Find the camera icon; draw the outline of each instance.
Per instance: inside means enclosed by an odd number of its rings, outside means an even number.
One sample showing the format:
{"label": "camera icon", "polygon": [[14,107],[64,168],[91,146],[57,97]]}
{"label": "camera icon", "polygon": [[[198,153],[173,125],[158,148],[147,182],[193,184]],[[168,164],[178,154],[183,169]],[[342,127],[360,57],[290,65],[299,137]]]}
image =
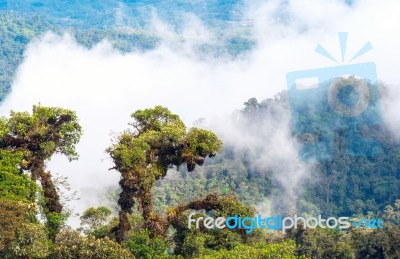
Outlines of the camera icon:
{"label": "camera icon", "polygon": [[288,96],[291,110],[293,131],[302,145],[299,154],[300,158],[304,160],[330,160],[334,157],[343,153],[360,156],[373,156],[381,152],[379,143],[371,133],[382,121],[379,99],[379,93],[375,63],[361,63],[331,67],[291,72],[287,73]]}

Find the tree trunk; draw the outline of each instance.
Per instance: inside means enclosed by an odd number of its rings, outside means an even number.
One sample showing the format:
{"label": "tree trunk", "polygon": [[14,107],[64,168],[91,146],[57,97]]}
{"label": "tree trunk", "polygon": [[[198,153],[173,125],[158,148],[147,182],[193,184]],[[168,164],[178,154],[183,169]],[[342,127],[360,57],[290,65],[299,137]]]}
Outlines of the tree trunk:
{"label": "tree trunk", "polygon": [[[39,159],[35,159],[32,163],[31,172],[31,179],[34,181],[40,180],[41,185],[43,190],[44,200],[44,213],[47,220],[46,224],[49,231],[49,235],[50,239],[54,240],[60,229],[63,222],[61,213],[63,208],[61,204],[59,195],[52,179],[50,172],[45,172],[45,166],[44,161]],[[33,198],[35,194],[31,194]]]}
{"label": "tree trunk", "polygon": [[120,243],[123,241],[124,241],[126,233],[127,232],[131,229],[131,227],[128,216],[129,216],[129,213],[122,210],[119,213],[119,222],[116,228],[115,229],[115,234],[116,240],[119,244]]}

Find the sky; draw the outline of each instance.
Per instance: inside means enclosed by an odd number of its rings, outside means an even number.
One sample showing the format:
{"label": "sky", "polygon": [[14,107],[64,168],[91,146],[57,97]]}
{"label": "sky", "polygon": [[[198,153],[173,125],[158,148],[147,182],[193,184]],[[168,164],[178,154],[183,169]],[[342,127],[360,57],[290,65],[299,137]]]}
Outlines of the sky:
{"label": "sky", "polygon": [[[153,50],[120,54],[106,40],[89,49],[79,45],[70,34],[58,36],[49,32],[45,35],[32,41],[24,52],[24,60],[18,68],[11,92],[0,107],[0,115],[7,116],[10,110],[22,111],[31,110],[33,103],[48,106],[58,106],[75,110],[84,130],[84,135],[77,147],[80,159],[70,163],[63,157],[54,157],[47,167],[52,171],[68,177],[71,185],[81,199],[71,205],[79,212],[90,206],[98,206],[104,199],[109,187],[116,186],[119,178],[117,172],[108,170],[112,165],[104,150],[110,145],[112,136],[128,127],[129,115],[136,110],[161,105],[167,106],[171,111],[178,114],[189,125],[201,117],[213,122],[223,138],[234,143],[240,133],[224,119],[251,97],[261,100],[273,96],[280,91],[286,89],[286,72],[342,65],[313,52],[319,43],[337,59],[341,61],[338,32],[349,32],[344,65],[366,42],[371,41],[373,49],[350,63],[376,62],[378,78],[387,84],[394,94],[383,103],[385,121],[393,131],[397,131],[400,124],[398,87],[400,82],[397,70],[400,57],[400,35],[397,28],[400,24],[400,2],[395,0],[380,1],[370,0],[358,0],[349,5],[341,1],[327,0],[281,1],[277,0],[265,1],[245,0],[243,21],[252,20],[251,33],[257,44],[252,50],[233,59],[224,57],[203,57],[194,50],[195,43],[213,41],[217,37],[194,14],[188,14],[184,29],[179,36],[185,40],[179,44],[170,40],[176,33],[167,23],[155,15],[150,25],[165,41]],[[265,142],[275,155],[266,160],[258,159],[264,167],[270,166],[275,160],[293,162],[290,168],[280,168],[287,171],[281,181],[291,183],[308,174],[302,162],[296,160],[297,147],[288,134],[288,123],[277,122],[277,126],[267,130],[262,135]],[[70,223],[75,226],[78,220],[72,219]],[[239,149],[244,143],[236,143]],[[273,137],[267,139],[270,131]]]}

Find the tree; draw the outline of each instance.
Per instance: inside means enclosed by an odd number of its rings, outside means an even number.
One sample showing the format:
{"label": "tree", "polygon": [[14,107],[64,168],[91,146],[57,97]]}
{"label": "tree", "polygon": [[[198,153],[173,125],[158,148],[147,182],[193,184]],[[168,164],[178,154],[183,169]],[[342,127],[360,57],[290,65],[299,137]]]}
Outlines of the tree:
{"label": "tree", "polygon": [[353,251],[348,241],[344,238],[342,233],[337,233],[333,230],[328,229],[319,227],[314,229],[310,228],[305,229],[301,223],[298,228],[289,229],[286,235],[286,239],[291,239],[295,241],[297,247],[295,250],[295,254],[298,256],[305,256],[308,258],[352,258]]}
{"label": "tree", "polygon": [[93,207],[86,209],[80,218],[81,220],[81,227],[83,231],[86,235],[103,236],[106,234],[107,230],[106,225],[110,223],[112,213],[110,209],[106,207],[102,206],[94,209]]}
{"label": "tree", "polygon": [[15,230],[16,236],[15,240],[11,242],[5,254],[4,253],[5,258],[46,258],[50,253],[50,249],[51,243],[47,236],[47,232],[44,226],[40,224],[34,224],[30,223],[28,224],[23,224],[22,226]]}
{"label": "tree", "polygon": [[27,175],[20,172],[18,165],[22,158],[22,153],[18,152],[14,153],[6,150],[0,150],[0,257],[5,257],[5,255],[10,253],[9,249],[13,241],[17,238],[15,231],[31,220],[36,211],[35,203],[31,196],[31,193],[36,191],[36,185]]}
{"label": "tree", "polygon": [[382,215],[385,221],[386,222],[390,222],[395,224],[400,225],[400,199],[397,199],[395,203],[392,205],[388,205],[386,206],[384,212],[383,210],[383,215]]}
{"label": "tree", "polygon": [[167,252],[170,244],[160,237],[151,237],[148,230],[142,230],[132,233],[128,240],[123,243],[123,246],[127,249],[137,258],[149,259],[154,258],[168,258],[170,257]]}
{"label": "tree", "polygon": [[21,161],[23,156],[22,152],[13,152],[5,150],[0,150],[0,197],[5,199],[24,202],[29,203],[34,202],[33,198],[31,194],[36,192],[37,187],[34,181],[31,180],[28,175],[24,174],[18,167]]}
{"label": "tree", "polygon": [[293,241],[290,240],[279,243],[271,244],[262,243],[248,244],[242,244],[238,246],[231,250],[221,250],[215,251],[211,250],[205,251],[203,256],[200,258],[207,259],[236,259],[259,258],[295,258],[293,254],[296,247]]}
{"label": "tree", "polygon": [[[188,220],[187,210],[205,211],[207,213],[213,212],[214,217],[222,217],[227,218],[233,215],[237,215],[241,217],[254,216],[255,210],[245,205],[232,196],[221,196],[214,194],[209,194],[203,199],[194,200],[185,205],[178,206],[174,208],[170,208],[167,215],[167,221],[166,226],[172,226],[176,231],[176,232],[173,238],[175,243],[175,253],[184,255],[185,257],[191,257],[196,256],[196,253],[200,254],[202,249],[231,249],[240,243],[246,242],[257,234],[257,229],[250,234],[246,234],[245,229],[238,229],[230,230],[226,228],[213,231],[205,228],[195,229],[189,229],[187,220]],[[200,214],[198,216],[206,216]]]}
{"label": "tree", "polygon": [[170,112],[167,108],[160,106],[150,109],[138,110],[131,115],[133,121],[130,125],[134,128],[121,133],[113,144],[106,150],[114,161],[114,168],[121,173],[121,179],[119,183],[122,190],[118,202],[121,208],[119,215],[119,223],[115,230],[117,241],[121,242],[130,228],[128,217],[131,212],[136,200],[139,208],[145,221],[145,225],[152,235],[164,235],[166,230],[166,223],[153,211],[152,196],[151,191],[156,181],[166,176],[168,169],[186,164],[188,171],[193,171],[196,165],[202,165],[207,157],[212,157],[222,149],[222,143],[215,134],[207,130],[196,128],[186,129],[184,124],[177,115]]}
{"label": "tree", "polygon": [[46,216],[50,235],[53,238],[63,222],[62,209],[62,205],[50,172],[45,172],[45,165],[46,161],[50,160],[53,154],[64,154],[70,161],[78,158],[75,148],[75,146],[81,138],[82,130],[74,111],[53,107],[45,107],[38,105],[33,107],[32,115],[27,112],[17,112],[11,111],[10,118],[0,118],[0,149],[12,152],[22,152],[23,155],[20,164],[21,168],[30,172],[32,181],[40,180],[43,191],[44,199],[44,212]]}
{"label": "tree", "polygon": [[385,223],[383,229],[354,229],[351,233],[351,243],[354,248],[355,252],[355,258],[400,258],[400,226],[389,223]]}
{"label": "tree", "polygon": [[253,97],[254,98],[250,98],[248,101],[244,102],[244,106],[246,107],[241,110],[244,115],[252,115],[256,114],[259,110],[260,109],[260,105],[257,100],[257,99]]}
{"label": "tree", "polygon": [[92,236],[85,237],[81,236],[79,232],[69,229],[63,229],[56,237],[54,243],[54,248],[49,258],[71,258],[69,259],[77,258],[100,259],[112,258],[119,259],[123,259],[134,258],[134,256],[126,249],[114,241],[109,239],[108,237],[102,238],[97,239]]}
{"label": "tree", "polygon": [[32,207],[28,204],[23,202],[0,198],[0,256],[3,257],[5,249],[7,250],[11,242],[16,239],[16,235],[15,230],[21,227],[23,224],[28,223],[29,214]]}

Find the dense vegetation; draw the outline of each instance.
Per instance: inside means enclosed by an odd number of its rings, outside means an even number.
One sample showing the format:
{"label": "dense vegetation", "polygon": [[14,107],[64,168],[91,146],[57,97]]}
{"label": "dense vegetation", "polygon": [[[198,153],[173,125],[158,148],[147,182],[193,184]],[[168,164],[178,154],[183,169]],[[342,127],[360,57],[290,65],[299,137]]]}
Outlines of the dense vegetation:
{"label": "dense vegetation", "polygon": [[2,11],[0,14],[0,44],[1,48],[0,55],[0,102],[9,91],[18,65],[22,62],[23,54],[25,47],[30,41],[34,37],[43,33],[49,29],[47,23],[37,16],[32,16],[25,18],[22,17],[13,12],[8,12]]}
{"label": "dense vegetation", "polygon": [[[59,198],[57,183],[45,169],[46,163],[54,153],[64,154],[70,159],[76,159],[78,155],[74,150],[82,132],[74,112],[62,108],[34,106],[32,112],[11,112],[10,117],[0,119],[0,153],[1,157],[0,184],[0,219],[1,223],[0,254],[2,258],[239,258],[393,258],[400,256],[400,200],[379,204],[384,209],[372,211],[368,204],[363,205],[372,212],[367,217],[378,215],[384,222],[384,229],[367,229],[351,228],[346,230],[319,228],[312,229],[300,227],[283,233],[256,229],[248,235],[243,229],[224,229],[188,228],[188,214],[192,211],[198,211],[196,217],[209,215],[227,217],[232,215],[253,216],[257,212],[251,205],[275,189],[279,191],[279,186],[274,186],[273,180],[266,186],[259,188],[263,183],[250,177],[253,173],[245,157],[225,151],[213,159],[217,152],[221,152],[222,143],[212,131],[196,128],[187,129],[179,117],[160,105],[152,109],[138,110],[132,114],[131,128],[121,133],[107,150],[121,175],[119,201],[120,212],[117,216],[107,207],[89,208],[81,216],[81,228],[74,230],[65,225],[66,212]],[[248,117],[250,111],[260,112],[260,108],[278,104],[285,98],[278,98],[260,104],[253,99],[248,101],[242,112]],[[183,175],[177,181],[167,178],[170,173]],[[314,186],[307,186],[303,200],[309,190],[327,191]],[[211,162],[206,167],[196,168],[206,161],[207,156]],[[166,170],[176,168],[184,164],[186,169],[179,171]],[[352,215],[361,217],[363,211],[354,211]],[[212,174],[220,182],[212,184]],[[239,190],[249,190],[255,198]],[[170,202],[159,202],[168,197]],[[359,189],[366,187],[360,182]],[[316,204],[325,205],[317,199]],[[165,196],[161,196],[161,190],[165,191]],[[155,200],[159,204],[153,209]]]}
{"label": "dense vegetation", "polygon": [[21,14],[36,13],[45,17],[52,23],[64,27],[91,28],[105,28],[117,25],[124,25],[134,27],[144,27],[152,17],[152,12],[157,11],[157,15],[168,22],[177,26],[182,25],[183,15],[189,13],[193,14],[201,18],[206,25],[217,25],[219,22],[229,26],[229,22],[239,22],[242,14],[243,1],[237,0],[211,1],[205,2],[201,1],[169,0],[164,1],[142,0],[137,1],[121,0],[98,0],[81,2],[77,1],[56,3],[45,1],[32,1],[16,0],[14,1],[2,1],[0,4],[0,10],[11,10],[20,12]]}
{"label": "dense vegetation", "polygon": [[[400,147],[394,136],[383,126],[369,133],[379,140],[381,147],[381,154],[372,156],[357,156],[349,154],[342,150],[330,160],[320,161],[309,167],[309,173],[315,181],[304,183],[298,191],[298,196],[296,208],[298,213],[307,213],[311,215],[323,215],[350,216],[373,215],[378,216],[383,213],[386,206],[394,203],[400,196],[400,178],[399,163]],[[214,192],[224,195],[233,192],[244,202],[255,205],[266,200],[277,193],[284,193],[285,191],[275,179],[273,169],[261,170],[253,166],[253,160],[248,154],[248,150],[236,149],[227,143],[222,153],[203,167],[190,174],[183,170],[174,173],[174,177],[158,182],[154,192],[157,206],[163,208],[171,204],[177,204],[191,198],[200,196],[208,192]],[[246,102],[239,116],[234,117],[235,124],[246,129],[252,128],[253,135],[263,131],[264,125],[275,122],[273,118],[289,112],[286,92],[282,92],[274,98],[265,100],[260,103],[253,98]],[[271,200],[275,212],[287,213],[287,205]],[[337,142],[345,142],[343,135]]]}
{"label": "dense vegetation", "polygon": [[[61,35],[66,32],[71,34],[76,38],[77,42],[89,48],[103,40],[106,39],[117,49],[124,53],[135,51],[144,51],[152,49],[158,45],[162,36],[158,35],[155,31],[143,25],[144,21],[134,21],[133,24],[137,26],[128,27],[123,24],[118,25],[111,14],[104,11],[104,15],[108,19],[100,19],[104,26],[99,26],[99,14],[97,10],[90,19],[97,21],[93,24],[89,23],[85,20],[90,18],[86,12],[93,7],[87,6],[86,9],[79,4],[78,6],[82,8],[81,16],[76,14],[78,10],[75,8],[69,11],[75,14],[68,15],[67,10],[59,7],[51,6],[48,9],[33,5],[20,3],[12,6],[0,6],[0,101],[2,101],[9,92],[18,66],[22,61],[24,51],[29,42],[34,38],[40,37],[45,33],[50,31]],[[250,49],[255,43],[250,36],[250,32],[244,27],[223,26],[217,25],[217,34],[220,39],[212,44],[204,43],[194,44],[193,48],[203,56],[219,56],[223,55],[230,56],[235,56]],[[184,40],[179,34],[179,29],[175,39],[172,39],[175,45],[184,44]],[[30,12],[31,8],[35,9],[39,8],[39,12]],[[143,15],[143,17],[151,17],[150,13],[149,16]],[[61,9],[63,14],[58,13]],[[70,18],[75,16],[75,20]],[[69,8],[70,3],[66,4]],[[107,22],[110,17],[111,21]],[[47,14],[45,10],[49,11]],[[38,15],[31,15],[33,13]]]}
{"label": "dense vegetation", "polygon": [[[64,224],[70,213],[60,197],[59,183],[45,167],[54,154],[62,154],[72,160],[79,158],[74,148],[83,132],[74,111],[52,107],[34,106],[32,112],[11,112],[9,117],[0,119],[0,258],[285,258],[400,258],[400,145],[385,127],[374,128],[364,134],[379,140],[382,149],[370,156],[360,156],[340,151],[331,159],[308,165],[308,175],[317,180],[303,183],[296,188],[296,205],[292,207],[276,198],[287,191],[275,177],[281,172],[275,168],[260,168],[254,165],[254,150],[239,148],[212,131],[212,124],[208,130],[197,128],[187,129],[178,116],[162,106],[133,112],[129,128],[111,143],[107,151],[121,177],[119,188],[111,192],[113,207],[88,208],[81,216],[81,227],[75,231]],[[0,99],[0,103],[9,91],[18,66],[22,62],[24,50],[31,40],[49,31],[60,34],[67,31],[75,36],[77,42],[89,48],[107,38],[120,52],[143,51],[157,47],[161,38],[147,26],[151,8],[138,1],[94,1],[71,5],[65,1],[63,9],[45,1],[17,1],[0,2]],[[357,218],[381,218],[384,222],[384,229],[293,229],[284,234],[278,232],[257,230],[248,235],[239,230],[187,229],[188,213],[198,211],[198,215],[229,216],[235,214],[246,216],[254,215],[258,206],[271,213],[335,216],[347,216]],[[185,1],[157,1],[156,6],[161,18],[165,18],[176,31],[175,47],[185,41],[179,36],[182,13],[195,7],[203,22],[220,37],[217,42],[195,44],[194,49],[204,55],[235,56],[249,49],[255,44],[235,7],[240,1],[226,1],[204,4]],[[289,113],[287,93],[283,92],[274,97],[258,102],[254,97],[246,101],[243,109],[230,118],[243,134],[257,135],[263,128]],[[346,141],[344,131],[336,133],[338,147]],[[323,124],[327,114],[319,114],[314,120]],[[119,19],[110,9],[126,12]],[[172,11],[181,10],[171,19]],[[34,10],[38,15],[29,15]]]}

